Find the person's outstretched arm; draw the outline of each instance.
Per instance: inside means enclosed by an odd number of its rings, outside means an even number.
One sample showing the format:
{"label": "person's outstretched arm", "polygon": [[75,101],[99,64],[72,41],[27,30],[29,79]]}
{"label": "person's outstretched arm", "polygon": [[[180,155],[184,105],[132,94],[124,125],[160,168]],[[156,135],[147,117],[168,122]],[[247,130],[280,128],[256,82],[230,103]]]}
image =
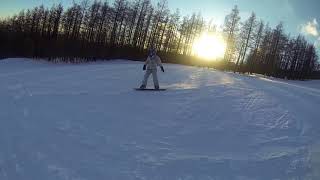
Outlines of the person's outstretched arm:
{"label": "person's outstretched arm", "polygon": [[159,65],[163,73],[164,71],[165,73],[164,68],[162,64],[161,59],[162,58],[158,57],[157,63],[158,67]]}
{"label": "person's outstretched arm", "polygon": [[143,69],[145,71],[148,64],[150,60],[149,57],[148,57],[144,64]]}

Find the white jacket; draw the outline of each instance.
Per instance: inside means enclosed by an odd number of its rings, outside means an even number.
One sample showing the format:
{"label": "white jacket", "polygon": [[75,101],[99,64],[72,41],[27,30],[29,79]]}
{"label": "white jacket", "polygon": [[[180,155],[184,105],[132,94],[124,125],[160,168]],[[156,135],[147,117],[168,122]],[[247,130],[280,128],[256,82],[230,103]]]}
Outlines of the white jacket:
{"label": "white jacket", "polygon": [[146,59],[145,65],[146,65],[148,70],[156,70],[158,65],[159,66],[160,66],[161,68],[162,64],[160,57],[157,55],[153,55],[155,56],[150,57],[152,56],[148,56],[147,61]]}

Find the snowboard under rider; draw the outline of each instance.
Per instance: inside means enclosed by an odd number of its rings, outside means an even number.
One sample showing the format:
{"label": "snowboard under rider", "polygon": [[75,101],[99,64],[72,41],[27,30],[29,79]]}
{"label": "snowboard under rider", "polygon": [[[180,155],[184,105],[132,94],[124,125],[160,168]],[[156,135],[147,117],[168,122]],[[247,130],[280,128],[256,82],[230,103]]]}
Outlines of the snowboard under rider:
{"label": "snowboard under rider", "polygon": [[152,74],[153,78],[154,86],[156,90],[159,90],[159,84],[157,74],[157,67],[158,65],[161,69],[163,73],[164,71],[164,69],[162,65],[160,57],[158,56],[156,51],[155,48],[151,48],[149,51],[149,53],[147,59],[144,64],[143,69],[143,70],[147,72],[145,73],[144,78],[140,87],[140,89],[145,89],[147,86],[148,79],[151,74]]}

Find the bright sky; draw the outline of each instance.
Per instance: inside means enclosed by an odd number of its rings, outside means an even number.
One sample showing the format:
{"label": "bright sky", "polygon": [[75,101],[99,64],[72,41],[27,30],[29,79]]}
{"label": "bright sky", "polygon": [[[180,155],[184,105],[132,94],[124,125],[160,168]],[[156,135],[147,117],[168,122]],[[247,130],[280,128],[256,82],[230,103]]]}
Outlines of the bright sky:
{"label": "bright sky", "polygon": [[[256,12],[257,16],[268,22],[273,26],[277,24],[278,22],[283,21],[286,27],[286,31],[294,35],[301,33],[305,34],[311,42],[315,42],[320,49],[320,35],[318,22],[320,21],[320,13],[319,9],[320,5],[320,0],[195,0],[168,0],[169,6],[172,10],[179,8],[183,14],[190,14],[193,12],[200,12],[208,20],[212,19],[215,23],[219,24],[223,23],[225,15],[228,14],[234,5],[238,5],[243,19],[247,18],[253,10]],[[55,3],[61,3],[65,6],[72,4],[73,0],[0,0],[0,17],[11,15],[23,9],[30,8],[42,4],[46,6],[50,6]],[[155,2],[157,0],[151,0]],[[81,0],[74,0],[79,1]]]}
{"label": "bright sky", "polygon": [[310,42],[314,42],[320,51],[320,30],[319,26],[320,20],[320,0],[196,0],[169,0],[169,6],[175,8],[180,8],[182,13],[189,13],[194,11],[199,12],[207,19],[213,19],[218,24],[222,24],[224,20],[225,15],[228,14],[234,5],[238,5],[241,13],[242,20],[247,18],[251,13],[252,11],[256,12],[257,16],[267,22],[274,26],[281,21],[284,22],[286,32],[296,35],[300,33],[304,34]]}

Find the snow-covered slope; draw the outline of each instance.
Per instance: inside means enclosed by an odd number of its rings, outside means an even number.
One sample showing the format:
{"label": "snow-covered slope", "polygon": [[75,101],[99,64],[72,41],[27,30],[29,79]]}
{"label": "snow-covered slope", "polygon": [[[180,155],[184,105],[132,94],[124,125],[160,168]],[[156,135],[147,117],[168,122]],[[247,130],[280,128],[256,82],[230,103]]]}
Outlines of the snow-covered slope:
{"label": "snow-covered slope", "polygon": [[164,92],[139,92],[132,89],[139,86],[143,75],[141,63],[128,61],[113,61],[78,65],[60,64],[52,64],[21,59],[7,59],[0,62],[0,180],[172,180],[188,180],[199,179],[203,180],[230,179],[240,180],[249,179],[260,180],[304,178],[313,171],[317,171],[311,152],[319,152],[314,145],[318,143],[320,135],[320,89],[316,88],[320,81],[296,82],[265,79],[257,77],[251,77],[199,68],[176,65],[165,65],[166,73],[159,74],[161,85],[169,90]]}

